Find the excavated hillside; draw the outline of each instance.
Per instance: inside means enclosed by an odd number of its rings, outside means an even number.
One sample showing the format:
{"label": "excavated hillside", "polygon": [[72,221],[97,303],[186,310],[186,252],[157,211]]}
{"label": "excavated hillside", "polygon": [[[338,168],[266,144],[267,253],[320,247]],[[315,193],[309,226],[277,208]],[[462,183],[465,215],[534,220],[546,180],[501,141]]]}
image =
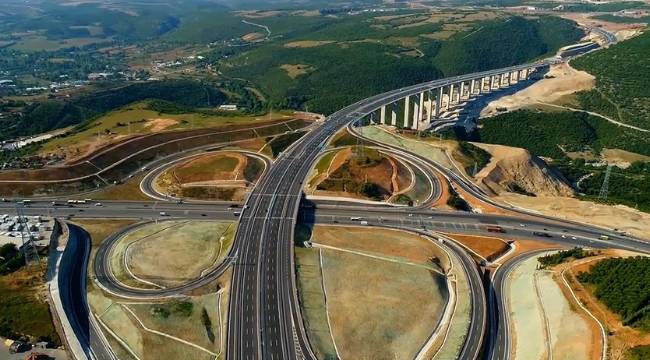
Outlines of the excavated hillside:
{"label": "excavated hillside", "polygon": [[568,181],[557,171],[548,166],[542,159],[532,155],[525,149],[489,144],[473,143],[488,152],[492,155],[491,161],[476,175],[476,182],[486,190],[498,194],[506,191],[538,196],[574,196],[574,191]]}

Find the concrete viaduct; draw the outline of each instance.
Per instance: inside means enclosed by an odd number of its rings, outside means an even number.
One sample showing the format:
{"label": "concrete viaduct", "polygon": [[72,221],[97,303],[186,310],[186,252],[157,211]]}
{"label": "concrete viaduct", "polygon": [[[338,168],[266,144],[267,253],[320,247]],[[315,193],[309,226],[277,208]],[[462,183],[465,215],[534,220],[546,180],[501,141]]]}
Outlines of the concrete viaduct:
{"label": "concrete viaduct", "polygon": [[539,66],[532,66],[519,69],[506,68],[504,72],[479,76],[475,78],[461,80],[425,90],[415,94],[410,94],[396,101],[382,106],[376,111],[369,114],[366,119],[372,122],[416,130],[423,130],[429,127],[432,121],[439,118],[443,114],[462,104],[466,101],[476,96],[487,93],[527,80],[537,70]]}

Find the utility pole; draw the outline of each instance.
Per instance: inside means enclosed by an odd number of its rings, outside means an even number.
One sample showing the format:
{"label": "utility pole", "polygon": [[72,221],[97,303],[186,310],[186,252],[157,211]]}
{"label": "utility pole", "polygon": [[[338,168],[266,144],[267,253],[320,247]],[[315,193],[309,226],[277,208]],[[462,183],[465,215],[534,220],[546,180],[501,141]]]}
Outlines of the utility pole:
{"label": "utility pole", "polygon": [[35,264],[36,265],[40,264],[40,258],[37,250],[34,244],[32,235],[31,235],[27,220],[24,214],[22,206],[18,204],[16,206],[16,210],[18,217],[18,226],[22,228],[20,229],[21,235],[22,245],[21,249],[23,253],[26,267],[27,266]]}
{"label": "utility pole", "polygon": [[609,179],[610,179],[611,172],[613,165],[609,164],[607,167],[604,180],[599,193],[598,198],[600,200],[607,200],[608,192]]}

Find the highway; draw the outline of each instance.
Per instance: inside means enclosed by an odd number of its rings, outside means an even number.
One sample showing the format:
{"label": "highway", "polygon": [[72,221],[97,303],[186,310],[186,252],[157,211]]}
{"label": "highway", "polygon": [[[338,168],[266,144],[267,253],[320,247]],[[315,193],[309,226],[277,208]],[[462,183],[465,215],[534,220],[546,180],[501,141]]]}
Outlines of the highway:
{"label": "highway", "polygon": [[506,282],[512,271],[522,262],[532,257],[548,251],[549,250],[537,250],[521,254],[509,260],[494,272],[488,287],[487,292],[490,305],[489,308],[489,327],[488,336],[486,340],[486,349],[484,358],[487,360],[509,360],[511,349],[510,337],[508,333],[509,327],[509,311],[506,304],[507,302],[506,297],[507,295]]}
{"label": "highway", "polygon": [[58,278],[62,304],[68,315],[70,322],[86,356],[90,359],[101,360],[117,360],[101,332],[98,325],[91,316],[86,295],[86,268],[88,257],[90,253],[90,239],[88,233],[76,225],[68,224],[69,235],[65,251],[61,260],[60,273]]}
{"label": "highway", "polygon": [[[303,326],[296,291],[293,257],[293,239],[302,197],[303,182],[327,141],[333,134],[386,104],[429,89],[511,71],[548,66],[548,62],[540,62],[427,82],[395,90],[365,99],[336,112],[284,151],[260,179],[240,210],[239,223],[230,255],[235,257],[229,304],[227,359],[280,359],[313,358]],[[554,219],[507,208],[524,217],[397,208],[327,204],[311,208],[304,208],[301,214],[303,222],[311,216],[316,223],[359,225],[350,218],[363,213],[369,225],[373,225],[447,232],[485,233],[485,224],[499,225],[506,230],[505,238],[534,239],[589,247],[614,247],[649,252],[649,244],[633,238],[621,236],[612,231]],[[227,203],[173,203],[105,202],[100,206],[92,204],[80,204],[73,207],[55,206],[46,202],[33,201],[25,207],[25,215],[39,214],[63,217],[132,217],[148,219],[171,218],[237,219]],[[228,262],[220,265],[205,276],[174,288],[155,290],[126,288],[113,278],[107,263],[110,246],[120,235],[115,233],[98,251],[95,266],[97,281],[104,288],[120,296],[136,298],[152,298],[173,295],[199,287],[213,280],[229,266]],[[486,306],[483,290],[475,283],[472,287],[473,310],[470,334],[462,349],[462,358],[475,358],[480,350],[485,330]],[[391,149],[430,165],[478,198],[494,203],[465,179],[431,161],[400,149]],[[12,203],[0,203],[0,212],[14,213]],[[602,234],[610,235],[611,241],[599,240]],[[473,274],[469,264],[464,264],[468,273]],[[547,235],[541,238],[533,232],[542,232]]]}

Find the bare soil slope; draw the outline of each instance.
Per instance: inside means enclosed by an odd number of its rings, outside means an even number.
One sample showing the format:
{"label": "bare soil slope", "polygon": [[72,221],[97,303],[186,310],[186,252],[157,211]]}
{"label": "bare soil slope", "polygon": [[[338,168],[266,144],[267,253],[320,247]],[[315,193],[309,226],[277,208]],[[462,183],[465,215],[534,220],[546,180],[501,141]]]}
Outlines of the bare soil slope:
{"label": "bare soil slope", "polygon": [[567,96],[579,91],[592,89],[595,84],[595,77],[586,72],[575,70],[569,64],[563,64],[552,66],[545,78],[512,95],[502,97],[491,102],[481,111],[481,116],[490,116],[497,113],[497,108],[506,108],[511,111],[517,109],[534,105],[540,102],[553,103],[557,102]]}
{"label": "bare soil slope", "polygon": [[530,154],[526,149],[497,145],[475,143],[473,144],[489,152],[492,156],[491,161],[477,174],[476,179],[479,185],[497,194],[507,191],[516,192],[524,192],[535,195],[554,196],[572,196],[574,191],[563,176],[549,167],[543,160]]}

